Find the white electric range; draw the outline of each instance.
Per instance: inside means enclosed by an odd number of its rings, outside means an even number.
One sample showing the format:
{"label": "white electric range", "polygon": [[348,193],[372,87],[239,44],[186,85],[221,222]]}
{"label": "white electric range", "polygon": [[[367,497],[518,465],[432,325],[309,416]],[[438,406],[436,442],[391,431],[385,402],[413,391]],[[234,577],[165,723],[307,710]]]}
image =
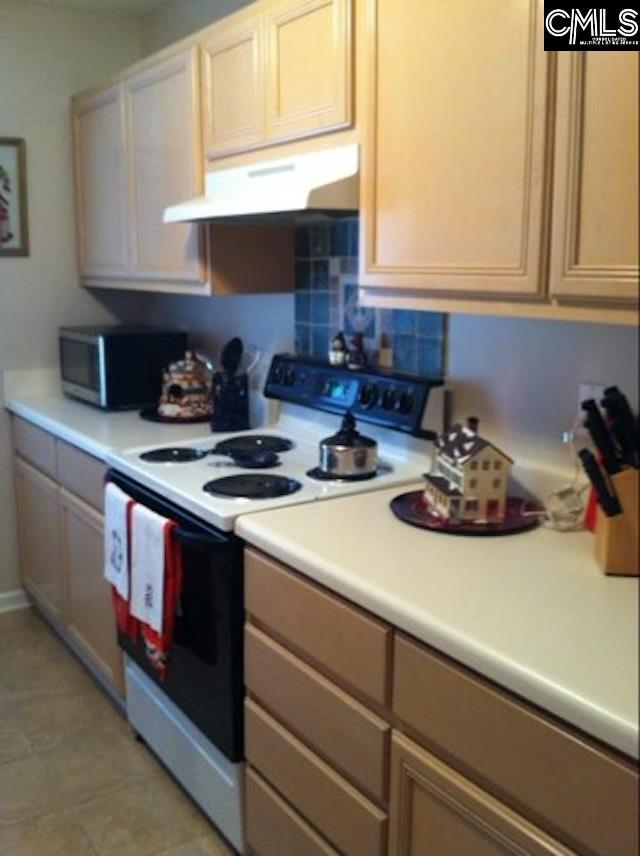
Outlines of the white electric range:
{"label": "white electric range", "polygon": [[[127,714],[130,722],[239,852],[244,852],[242,788],[243,776],[243,543],[232,531],[239,515],[415,482],[429,468],[430,438],[443,429],[444,388],[441,380],[370,371],[354,372],[299,358],[275,356],[265,385],[265,395],[281,402],[279,416],[270,426],[224,434],[203,431],[202,437],[169,447],[137,447],[107,456],[108,477],[140,504],[176,521],[173,537],[181,543],[182,588],[167,676],[161,683],[149,664],[144,642],[119,632],[117,640],[126,653]],[[336,433],[347,410],[355,415],[361,432],[377,439],[379,466],[372,478],[353,480],[325,480],[313,476],[319,462],[319,440]],[[239,465],[247,453],[259,467]]]}

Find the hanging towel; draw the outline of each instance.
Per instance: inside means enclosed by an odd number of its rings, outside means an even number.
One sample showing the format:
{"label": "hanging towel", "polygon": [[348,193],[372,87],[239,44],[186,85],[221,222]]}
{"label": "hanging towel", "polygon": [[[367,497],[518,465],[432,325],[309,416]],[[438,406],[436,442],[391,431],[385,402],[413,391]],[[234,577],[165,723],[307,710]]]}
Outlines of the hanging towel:
{"label": "hanging towel", "polygon": [[136,504],[132,512],[131,543],[131,587],[130,610],[132,615],[158,633],[162,634],[163,626],[164,584],[165,578],[165,530],[171,524],[169,520],[141,505]]}
{"label": "hanging towel", "polygon": [[129,601],[129,518],[133,502],[131,498],[115,484],[108,482],[105,487],[104,556],[104,577],[124,601]]}
{"label": "hanging towel", "polygon": [[169,522],[164,531],[165,535],[165,566],[163,616],[162,633],[157,632],[148,625],[141,623],[140,627],[144,641],[147,658],[158,674],[161,681],[165,680],[169,664],[176,617],[179,613],[179,606],[182,588],[183,577],[182,570],[182,551],[181,546],[175,538],[174,533],[177,528],[176,522]]}

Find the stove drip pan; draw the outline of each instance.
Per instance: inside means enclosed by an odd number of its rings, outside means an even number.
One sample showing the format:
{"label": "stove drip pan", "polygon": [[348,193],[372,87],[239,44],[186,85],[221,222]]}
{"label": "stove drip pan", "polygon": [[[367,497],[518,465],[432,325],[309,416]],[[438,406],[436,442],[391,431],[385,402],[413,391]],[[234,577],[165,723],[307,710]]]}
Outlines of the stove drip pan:
{"label": "stove drip pan", "polygon": [[339,476],[327,473],[318,466],[310,470],[306,473],[309,478],[319,481],[326,482],[347,483],[365,481],[375,478],[379,475],[379,470],[362,474],[346,476],[345,475]]}
{"label": "stove drip pan", "polygon": [[283,476],[262,474],[246,474],[230,476],[212,480],[204,485],[203,490],[215,496],[232,498],[265,499],[276,498],[292,494],[300,489],[302,485],[298,481]]}
{"label": "stove drip pan", "polygon": [[165,447],[151,450],[140,455],[141,459],[148,462],[165,463],[169,462],[174,463],[182,463],[195,461],[204,458],[207,452],[201,449],[190,447]]}

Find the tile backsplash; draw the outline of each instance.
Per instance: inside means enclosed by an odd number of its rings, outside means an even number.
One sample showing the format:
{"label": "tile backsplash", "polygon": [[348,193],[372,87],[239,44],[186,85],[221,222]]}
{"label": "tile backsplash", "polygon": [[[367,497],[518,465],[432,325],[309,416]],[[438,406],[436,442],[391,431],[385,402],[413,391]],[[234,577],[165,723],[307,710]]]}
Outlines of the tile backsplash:
{"label": "tile backsplash", "polygon": [[295,318],[295,353],[323,359],[327,357],[330,341],[338,330],[343,330],[349,344],[357,331],[363,333],[368,359],[375,360],[382,332],[386,333],[391,343],[394,369],[415,373],[440,375],[443,371],[445,316],[439,313],[421,312],[405,310],[380,310],[360,306],[358,302],[358,218],[344,218],[327,225],[301,226],[296,229]]}

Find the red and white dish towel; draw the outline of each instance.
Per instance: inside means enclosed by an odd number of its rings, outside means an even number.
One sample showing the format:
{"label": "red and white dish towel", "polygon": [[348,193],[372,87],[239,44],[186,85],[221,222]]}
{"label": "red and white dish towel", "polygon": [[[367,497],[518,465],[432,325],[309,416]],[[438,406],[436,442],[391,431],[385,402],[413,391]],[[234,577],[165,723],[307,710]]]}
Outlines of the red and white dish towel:
{"label": "red and white dish towel", "polygon": [[166,675],[182,581],[181,549],[174,536],[176,523],[137,503],[116,485],[108,483],[105,489],[105,577],[112,585],[113,601],[119,630],[135,642],[142,635],[148,660],[163,680]]}

